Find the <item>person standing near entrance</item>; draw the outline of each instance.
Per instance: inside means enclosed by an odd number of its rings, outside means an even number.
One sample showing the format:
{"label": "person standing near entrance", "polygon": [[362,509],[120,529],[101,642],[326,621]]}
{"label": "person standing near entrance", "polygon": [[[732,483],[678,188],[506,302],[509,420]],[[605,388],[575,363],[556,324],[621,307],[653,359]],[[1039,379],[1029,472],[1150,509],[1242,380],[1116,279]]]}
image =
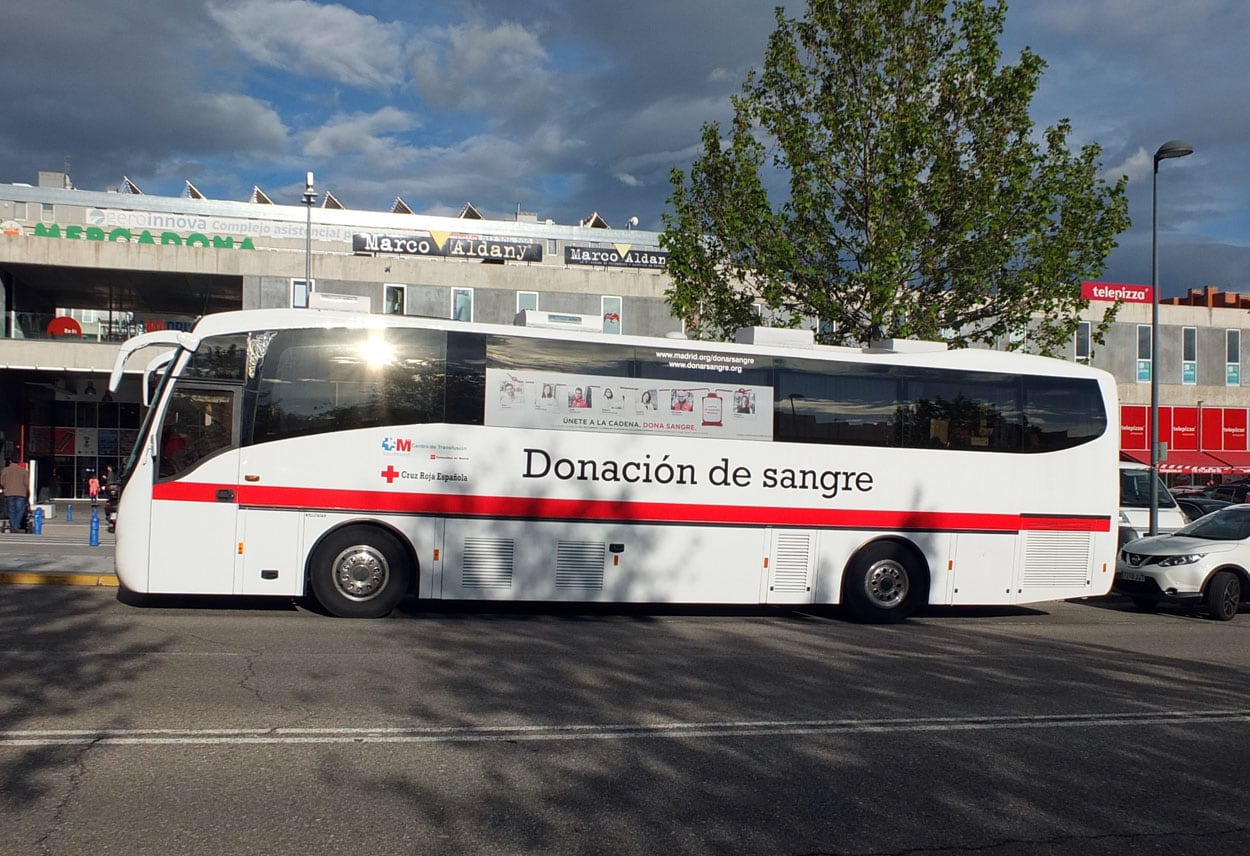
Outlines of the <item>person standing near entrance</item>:
{"label": "person standing near entrance", "polygon": [[0,472],[0,487],[6,500],[10,531],[16,532],[22,529],[27,509],[27,498],[29,491],[29,472],[12,458],[6,458],[6,465]]}

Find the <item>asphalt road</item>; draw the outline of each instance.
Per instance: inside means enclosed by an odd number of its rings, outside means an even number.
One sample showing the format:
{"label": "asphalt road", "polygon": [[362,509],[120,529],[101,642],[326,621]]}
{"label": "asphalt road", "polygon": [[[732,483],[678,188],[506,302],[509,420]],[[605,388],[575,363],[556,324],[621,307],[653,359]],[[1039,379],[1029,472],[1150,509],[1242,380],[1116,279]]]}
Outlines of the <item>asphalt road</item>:
{"label": "asphalt road", "polygon": [[898,627],[857,626],[833,612],[407,606],[388,620],[339,621],[283,603],[201,600],[129,602],[108,588],[2,586],[0,592],[0,854],[516,854],[1164,854],[1250,853],[1249,615],[1225,624],[1179,613],[1135,614],[1117,601],[1046,604],[1032,609],[938,610]]}

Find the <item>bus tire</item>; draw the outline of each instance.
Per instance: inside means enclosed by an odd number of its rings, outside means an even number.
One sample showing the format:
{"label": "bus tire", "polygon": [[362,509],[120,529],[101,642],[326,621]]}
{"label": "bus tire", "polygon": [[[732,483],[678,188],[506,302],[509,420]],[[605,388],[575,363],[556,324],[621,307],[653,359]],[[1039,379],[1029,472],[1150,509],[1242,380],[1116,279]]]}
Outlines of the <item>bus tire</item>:
{"label": "bus tire", "polygon": [[345,527],[329,534],[317,547],[310,561],[309,580],[313,595],[319,604],[332,615],[345,618],[378,618],[389,614],[409,590],[413,564],[396,535],[377,527],[356,525]]}
{"label": "bus tire", "polygon": [[921,561],[913,551],[895,542],[879,542],[865,547],[856,554],[848,566],[843,583],[844,601],[858,620],[875,623],[898,623],[914,613],[924,600],[927,575]]}
{"label": "bus tire", "polygon": [[1241,585],[1237,575],[1229,571],[1222,571],[1215,574],[1208,583],[1204,596],[1204,600],[1207,611],[1214,619],[1221,621],[1230,620],[1236,616],[1241,598]]}

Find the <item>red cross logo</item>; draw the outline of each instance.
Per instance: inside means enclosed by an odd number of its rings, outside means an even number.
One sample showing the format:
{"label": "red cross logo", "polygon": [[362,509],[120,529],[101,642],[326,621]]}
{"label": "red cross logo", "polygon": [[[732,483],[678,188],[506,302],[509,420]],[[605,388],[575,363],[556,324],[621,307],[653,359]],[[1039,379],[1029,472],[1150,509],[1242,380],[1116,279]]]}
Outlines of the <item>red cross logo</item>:
{"label": "red cross logo", "polygon": [[381,471],[380,475],[386,479],[388,484],[393,483],[394,479],[399,476],[399,472],[392,465],[388,465],[386,470]]}

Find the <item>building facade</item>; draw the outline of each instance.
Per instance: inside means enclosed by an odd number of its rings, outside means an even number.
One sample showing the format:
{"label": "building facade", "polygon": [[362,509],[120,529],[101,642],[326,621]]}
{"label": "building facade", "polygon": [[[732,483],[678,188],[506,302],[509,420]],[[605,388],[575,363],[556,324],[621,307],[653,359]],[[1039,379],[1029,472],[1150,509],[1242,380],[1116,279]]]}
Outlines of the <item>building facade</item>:
{"label": "building facade", "polygon": [[[258,188],[247,203],[204,199],[190,184],[183,198],[146,196],[126,180],[118,193],[74,190],[63,173],[40,173],[38,185],[0,184],[0,445],[8,455],[35,461],[37,498],[84,497],[89,476],[121,465],[142,420],[140,379],[128,376],[115,396],[105,388],[118,342],[140,332],[191,326],[203,314],[234,309],[306,306],[322,298],[355,302],[376,313],[398,313],[507,324],[523,309],[564,312],[599,318],[605,332],[662,336],[682,330],[664,298],[666,257],[656,232],[610,228],[596,213],[576,226],[554,224],[522,211],[512,220],[486,220],[469,204],[457,218],[414,214],[399,199],[388,213],[344,209],[327,193],[317,205],[277,205]],[[1161,438],[1168,443],[1179,478],[1201,463],[1226,475],[1250,467],[1246,438],[1250,357],[1240,346],[1250,326],[1246,306],[1207,292],[1205,305],[1164,305],[1160,317]],[[1068,356],[1112,371],[1120,385],[1125,456],[1147,449],[1139,415],[1149,404],[1150,305],[1125,303],[1102,346],[1078,334]],[[1102,315],[1100,305],[1091,301],[1090,321]],[[1204,453],[1181,464],[1180,452]]]}

